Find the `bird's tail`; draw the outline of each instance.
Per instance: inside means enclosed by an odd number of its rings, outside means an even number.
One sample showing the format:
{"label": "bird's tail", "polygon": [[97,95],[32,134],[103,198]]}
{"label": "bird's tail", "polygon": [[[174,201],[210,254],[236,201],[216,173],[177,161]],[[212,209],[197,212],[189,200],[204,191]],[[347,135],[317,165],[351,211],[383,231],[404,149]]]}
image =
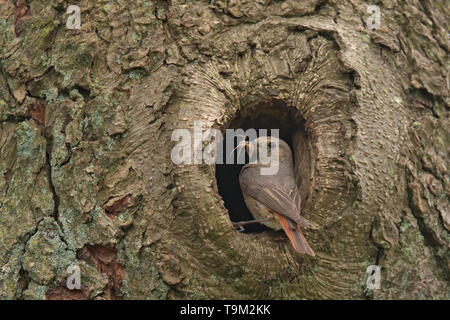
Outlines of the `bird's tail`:
{"label": "bird's tail", "polygon": [[292,245],[297,252],[301,254],[307,254],[312,256],[316,256],[314,252],[308,244],[299,226],[294,224],[289,221],[289,219],[279,214],[274,213],[275,218],[278,220],[289,239]]}

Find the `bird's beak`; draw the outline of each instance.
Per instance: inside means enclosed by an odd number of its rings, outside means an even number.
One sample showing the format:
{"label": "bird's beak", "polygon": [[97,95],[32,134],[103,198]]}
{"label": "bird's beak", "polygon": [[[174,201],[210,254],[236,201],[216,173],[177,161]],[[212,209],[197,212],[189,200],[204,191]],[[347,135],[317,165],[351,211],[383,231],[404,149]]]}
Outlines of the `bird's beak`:
{"label": "bird's beak", "polygon": [[233,153],[237,148],[238,150],[238,158],[240,154],[240,150],[244,147],[245,147],[245,151],[248,155],[249,151],[249,142],[245,141],[247,140],[243,140],[236,146],[237,147],[233,149],[231,153]]}

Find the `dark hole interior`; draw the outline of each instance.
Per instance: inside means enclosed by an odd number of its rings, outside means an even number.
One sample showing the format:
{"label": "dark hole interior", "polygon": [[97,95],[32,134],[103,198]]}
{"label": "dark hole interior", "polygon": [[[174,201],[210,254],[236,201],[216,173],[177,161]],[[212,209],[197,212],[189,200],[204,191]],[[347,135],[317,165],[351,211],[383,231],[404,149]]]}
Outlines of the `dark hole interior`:
{"label": "dark hole interior", "polygon": [[[259,137],[259,129],[267,129],[267,135],[271,135],[270,129],[279,129],[279,137],[288,143],[293,151],[292,138],[295,131],[304,130],[304,121],[295,108],[287,106],[283,101],[275,100],[276,101],[264,102],[240,111],[225,129],[236,129],[240,128],[244,130],[251,128],[255,129]],[[239,174],[244,164],[237,164],[237,156],[235,151],[235,160],[234,164],[216,164],[216,176],[219,194],[220,194],[229,213],[232,222],[254,220],[252,215],[245,204],[239,183]],[[244,233],[257,233],[272,230],[259,223],[252,224],[244,225]],[[223,155],[230,154],[233,150],[226,150],[226,142],[223,145]],[[227,137],[224,129],[224,142]],[[237,139],[235,139],[234,148],[237,144]],[[248,163],[248,157],[246,157],[246,163]]]}

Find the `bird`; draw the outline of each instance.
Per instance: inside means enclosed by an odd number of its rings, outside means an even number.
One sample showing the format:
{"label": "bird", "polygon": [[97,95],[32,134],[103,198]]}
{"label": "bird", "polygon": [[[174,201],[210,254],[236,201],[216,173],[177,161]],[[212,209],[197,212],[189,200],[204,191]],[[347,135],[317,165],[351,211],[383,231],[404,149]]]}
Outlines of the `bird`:
{"label": "bird", "polygon": [[243,140],[238,147],[245,145],[246,150],[251,160],[256,151],[262,146],[267,148],[267,154],[270,158],[273,152],[278,152],[278,159],[276,159],[278,167],[278,171],[272,175],[261,175],[261,169],[268,166],[267,162],[262,160],[259,154],[256,160],[244,165],[239,174],[239,184],[246,204],[250,212],[256,220],[237,222],[233,223],[234,226],[241,226],[246,224],[259,222],[272,229],[277,230],[283,229],[291,243],[295,251],[301,254],[306,254],[311,256],[315,256],[314,252],[307,242],[302,232],[301,228],[307,229],[312,227],[312,223],[300,216],[301,208],[301,199],[295,179],[292,152],[288,144],[281,139],[273,136],[269,137],[260,137],[250,142]]}

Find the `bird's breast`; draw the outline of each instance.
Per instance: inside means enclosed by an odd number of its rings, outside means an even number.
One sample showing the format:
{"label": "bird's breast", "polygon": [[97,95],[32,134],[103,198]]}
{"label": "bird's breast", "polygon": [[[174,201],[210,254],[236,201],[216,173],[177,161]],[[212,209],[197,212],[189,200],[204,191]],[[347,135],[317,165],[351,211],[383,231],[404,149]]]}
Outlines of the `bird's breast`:
{"label": "bird's breast", "polygon": [[263,223],[265,226],[275,230],[279,230],[283,228],[282,227],[277,220],[273,217],[273,211],[262,203],[250,196],[244,193],[244,199],[247,206],[249,210],[253,216],[256,220],[262,219],[271,218],[271,219]]}

